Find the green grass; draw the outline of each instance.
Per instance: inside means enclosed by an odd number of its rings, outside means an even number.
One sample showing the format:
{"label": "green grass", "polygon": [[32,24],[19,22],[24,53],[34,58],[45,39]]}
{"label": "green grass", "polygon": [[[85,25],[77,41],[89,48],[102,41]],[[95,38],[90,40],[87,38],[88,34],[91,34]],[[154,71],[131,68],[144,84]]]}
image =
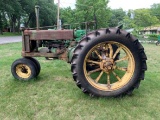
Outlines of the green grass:
{"label": "green grass", "polygon": [[160,74],[160,46],[156,46],[155,44],[143,44],[148,57],[148,70],[146,74],[145,80],[141,82],[140,88],[135,90],[134,91],[132,96],[126,96],[122,98],[92,98],[87,95],[83,94],[79,88],[75,84],[72,78],[70,70],[70,64],[63,61],[58,60],[52,61],[48,61],[43,58],[38,58],[42,67],[41,72],[37,79],[32,80],[27,82],[23,82],[15,80],[11,74],[10,69],[12,62],[17,59],[21,57],[21,43],[14,43],[10,44],[0,45],[0,120],[158,120],[160,117],[159,111],[160,111]]}
{"label": "green grass", "polygon": [[15,33],[7,32],[3,32],[3,36],[1,33],[0,36],[1,37],[14,36],[19,36],[23,34],[21,33]]}

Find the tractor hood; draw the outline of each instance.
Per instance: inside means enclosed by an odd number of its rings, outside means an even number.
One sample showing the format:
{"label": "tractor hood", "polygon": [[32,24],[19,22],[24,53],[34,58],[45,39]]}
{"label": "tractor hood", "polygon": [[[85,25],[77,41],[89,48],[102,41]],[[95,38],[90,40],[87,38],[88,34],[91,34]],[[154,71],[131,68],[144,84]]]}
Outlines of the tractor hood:
{"label": "tractor hood", "polygon": [[73,39],[74,37],[74,35],[73,30],[24,30],[24,36],[29,36],[30,40],[66,40]]}

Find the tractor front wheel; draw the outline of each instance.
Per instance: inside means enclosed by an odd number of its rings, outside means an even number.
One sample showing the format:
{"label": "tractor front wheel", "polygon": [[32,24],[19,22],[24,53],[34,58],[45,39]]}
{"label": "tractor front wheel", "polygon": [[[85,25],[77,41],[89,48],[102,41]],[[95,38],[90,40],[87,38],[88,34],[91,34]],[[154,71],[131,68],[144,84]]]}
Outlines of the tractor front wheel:
{"label": "tractor front wheel", "polygon": [[31,60],[33,63],[34,61],[34,64],[36,65],[37,71],[36,69],[37,73],[36,76],[38,76],[41,70],[41,67],[39,62],[36,58],[30,57],[26,57],[26,58]]}
{"label": "tractor front wheel", "polygon": [[15,78],[19,80],[23,80],[26,81],[31,79],[35,77],[36,77],[37,73],[36,71],[37,69],[35,63],[29,59],[25,58],[22,58],[15,60],[12,64],[11,68],[11,72],[14,77]]}

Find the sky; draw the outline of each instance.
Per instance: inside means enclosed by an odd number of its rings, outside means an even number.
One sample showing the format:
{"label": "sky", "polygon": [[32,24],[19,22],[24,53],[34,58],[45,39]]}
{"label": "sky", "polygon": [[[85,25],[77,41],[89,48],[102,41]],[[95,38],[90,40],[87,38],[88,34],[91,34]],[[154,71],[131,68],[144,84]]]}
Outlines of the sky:
{"label": "sky", "polygon": [[[71,6],[71,8],[74,8],[75,6],[76,0],[60,0],[60,7],[66,7]],[[54,0],[55,2],[56,4],[58,0]]]}
{"label": "sky", "polygon": [[122,8],[124,9],[122,10],[127,10],[131,9],[135,10],[133,9],[146,8],[151,8],[149,7],[155,3],[160,3],[160,0],[110,0],[109,4],[107,5],[113,9]]}
{"label": "sky", "polygon": [[[124,10],[134,9],[145,8],[151,8],[149,7],[155,3],[160,3],[160,0],[110,0],[110,1],[108,5],[110,8],[115,9],[122,8]],[[75,2],[77,0],[60,0],[61,4],[60,5],[61,7],[65,7],[72,6],[70,7],[74,8]],[[58,0],[55,0],[55,2],[56,4]]]}

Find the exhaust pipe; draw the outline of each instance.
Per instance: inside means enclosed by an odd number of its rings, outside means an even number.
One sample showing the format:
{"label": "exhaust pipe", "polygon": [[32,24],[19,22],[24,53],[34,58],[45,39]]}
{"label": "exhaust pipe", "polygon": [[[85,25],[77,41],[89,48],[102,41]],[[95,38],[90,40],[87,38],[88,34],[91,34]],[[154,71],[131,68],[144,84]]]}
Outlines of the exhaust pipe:
{"label": "exhaust pipe", "polygon": [[[40,6],[36,5],[35,7],[36,21],[36,30],[39,30],[40,25],[39,24],[39,10]],[[38,49],[40,45],[40,41],[37,40],[36,43],[36,50],[38,53]]]}
{"label": "exhaust pipe", "polygon": [[35,8],[36,20],[36,27],[38,31],[39,29],[40,26],[39,25],[39,10],[40,6],[38,5],[36,5]]}

